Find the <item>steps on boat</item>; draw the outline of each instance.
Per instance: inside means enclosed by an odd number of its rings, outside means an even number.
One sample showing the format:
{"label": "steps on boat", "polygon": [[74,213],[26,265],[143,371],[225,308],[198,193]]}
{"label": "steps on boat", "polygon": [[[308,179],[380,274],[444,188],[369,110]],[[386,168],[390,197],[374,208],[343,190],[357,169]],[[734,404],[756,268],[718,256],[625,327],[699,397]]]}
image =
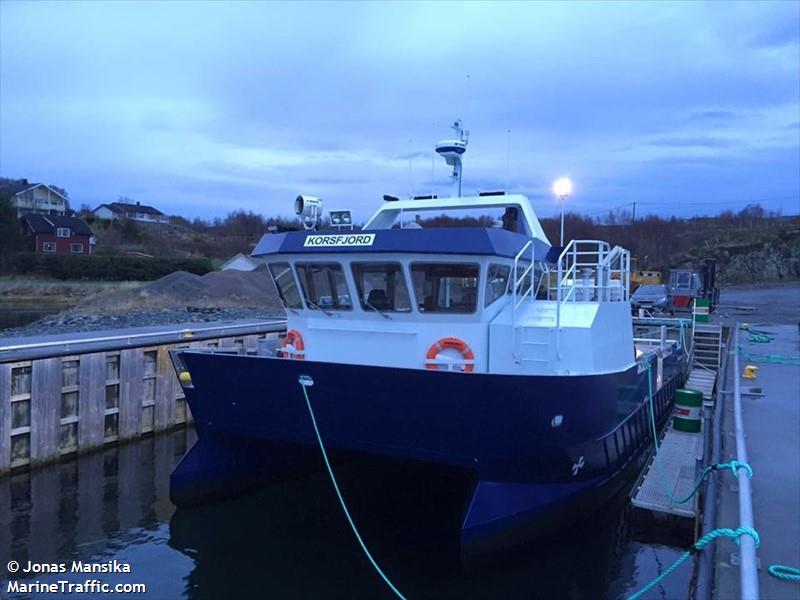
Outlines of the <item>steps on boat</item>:
{"label": "steps on boat", "polygon": [[[672,516],[694,518],[696,513],[696,496],[683,503],[674,503],[667,493],[668,490],[674,499],[684,499],[692,492],[700,472],[700,466],[703,459],[703,433],[688,433],[675,430],[669,427],[663,436],[657,458],[653,456],[635,487],[631,502],[636,507]],[[655,461],[660,460],[662,469]]]}

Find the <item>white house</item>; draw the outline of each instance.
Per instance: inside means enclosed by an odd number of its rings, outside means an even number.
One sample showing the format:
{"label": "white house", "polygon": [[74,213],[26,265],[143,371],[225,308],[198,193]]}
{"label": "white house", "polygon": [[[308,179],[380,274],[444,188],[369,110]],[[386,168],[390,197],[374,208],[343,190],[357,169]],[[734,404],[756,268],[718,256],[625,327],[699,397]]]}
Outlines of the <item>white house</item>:
{"label": "white house", "polygon": [[20,180],[4,180],[0,185],[0,197],[6,197],[10,198],[19,218],[26,214],[35,214],[59,216],[65,216],[69,208],[68,200],[66,196],[49,185],[30,183],[25,179]]}
{"label": "white house", "polygon": [[101,219],[126,219],[145,222],[160,223],[169,223],[169,217],[157,209],[151,206],[143,205],[139,202],[134,203],[114,202],[107,204],[102,204],[92,211],[95,216]]}

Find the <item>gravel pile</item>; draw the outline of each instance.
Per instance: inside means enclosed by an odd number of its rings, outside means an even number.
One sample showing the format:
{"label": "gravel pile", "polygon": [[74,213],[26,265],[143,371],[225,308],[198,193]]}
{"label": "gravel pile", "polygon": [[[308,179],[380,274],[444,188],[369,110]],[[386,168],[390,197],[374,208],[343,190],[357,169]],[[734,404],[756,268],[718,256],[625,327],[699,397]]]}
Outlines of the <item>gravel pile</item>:
{"label": "gravel pile", "polygon": [[85,300],[71,311],[77,314],[95,314],[99,311],[115,314],[123,313],[141,308],[173,308],[177,307],[208,308],[232,308],[249,307],[276,310],[281,311],[281,303],[264,265],[253,271],[245,272],[232,270],[208,273],[202,276],[180,271],[172,273],[160,279],[142,286],[135,290],[116,290],[103,292]]}
{"label": "gravel pile", "polygon": [[282,305],[264,265],[251,272],[233,271],[211,272],[202,276],[180,271],[133,289],[122,289],[102,291],[88,298],[72,309],[42,319],[26,326],[2,331],[3,336],[23,336],[188,323],[205,323],[241,319],[258,320],[284,316]]}

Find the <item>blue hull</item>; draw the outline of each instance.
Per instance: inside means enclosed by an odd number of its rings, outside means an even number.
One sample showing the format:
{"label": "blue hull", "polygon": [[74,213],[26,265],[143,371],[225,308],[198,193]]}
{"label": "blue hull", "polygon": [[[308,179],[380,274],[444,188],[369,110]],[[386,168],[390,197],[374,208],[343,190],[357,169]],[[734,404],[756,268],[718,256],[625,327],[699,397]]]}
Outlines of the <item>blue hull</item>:
{"label": "blue hull", "polygon": [[[315,383],[308,391],[326,448],[334,451],[355,452],[437,463],[472,472],[475,482],[471,498],[465,500],[465,514],[461,534],[462,545],[477,551],[547,533],[599,507],[637,474],[651,442],[647,409],[647,378],[634,367],[625,372],[587,376],[523,376],[456,373],[288,360],[275,358],[182,351],[179,358],[191,373],[193,385],[185,390],[200,440],[172,474],[171,495],[176,505],[189,504],[238,491],[247,486],[288,478],[319,467],[319,450],[298,378],[307,374]],[[683,382],[683,362],[673,355],[664,364],[664,385],[654,400],[659,426],[669,417],[675,389]]]}

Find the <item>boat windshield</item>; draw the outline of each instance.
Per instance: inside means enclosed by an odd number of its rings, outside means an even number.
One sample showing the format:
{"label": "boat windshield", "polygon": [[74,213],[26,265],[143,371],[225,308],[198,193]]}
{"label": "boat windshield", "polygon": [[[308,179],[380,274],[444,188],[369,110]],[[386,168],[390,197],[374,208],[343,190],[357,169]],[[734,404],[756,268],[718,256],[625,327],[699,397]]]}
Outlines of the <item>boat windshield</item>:
{"label": "boat windshield", "polygon": [[289,264],[285,262],[273,263],[269,264],[269,270],[278,291],[280,297],[286,307],[291,308],[302,308],[302,302],[297,288],[292,269]]}
{"label": "boat windshield", "polygon": [[296,266],[304,296],[309,307],[313,310],[352,310],[351,298],[341,265],[334,263],[298,263]]}
{"label": "boat windshield", "polygon": [[491,264],[488,268],[486,282],[485,306],[488,306],[505,294],[508,286],[510,267],[507,265]]}
{"label": "boat windshield", "polygon": [[400,263],[354,262],[352,266],[353,277],[355,281],[359,300],[364,310],[380,312],[411,312],[411,304],[407,286]]}
{"label": "boat windshield", "polygon": [[479,265],[475,264],[443,263],[413,263],[411,267],[412,279],[416,302],[419,310],[424,313],[442,312],[447,313],[472,313],[476,311],[479,269]]}

